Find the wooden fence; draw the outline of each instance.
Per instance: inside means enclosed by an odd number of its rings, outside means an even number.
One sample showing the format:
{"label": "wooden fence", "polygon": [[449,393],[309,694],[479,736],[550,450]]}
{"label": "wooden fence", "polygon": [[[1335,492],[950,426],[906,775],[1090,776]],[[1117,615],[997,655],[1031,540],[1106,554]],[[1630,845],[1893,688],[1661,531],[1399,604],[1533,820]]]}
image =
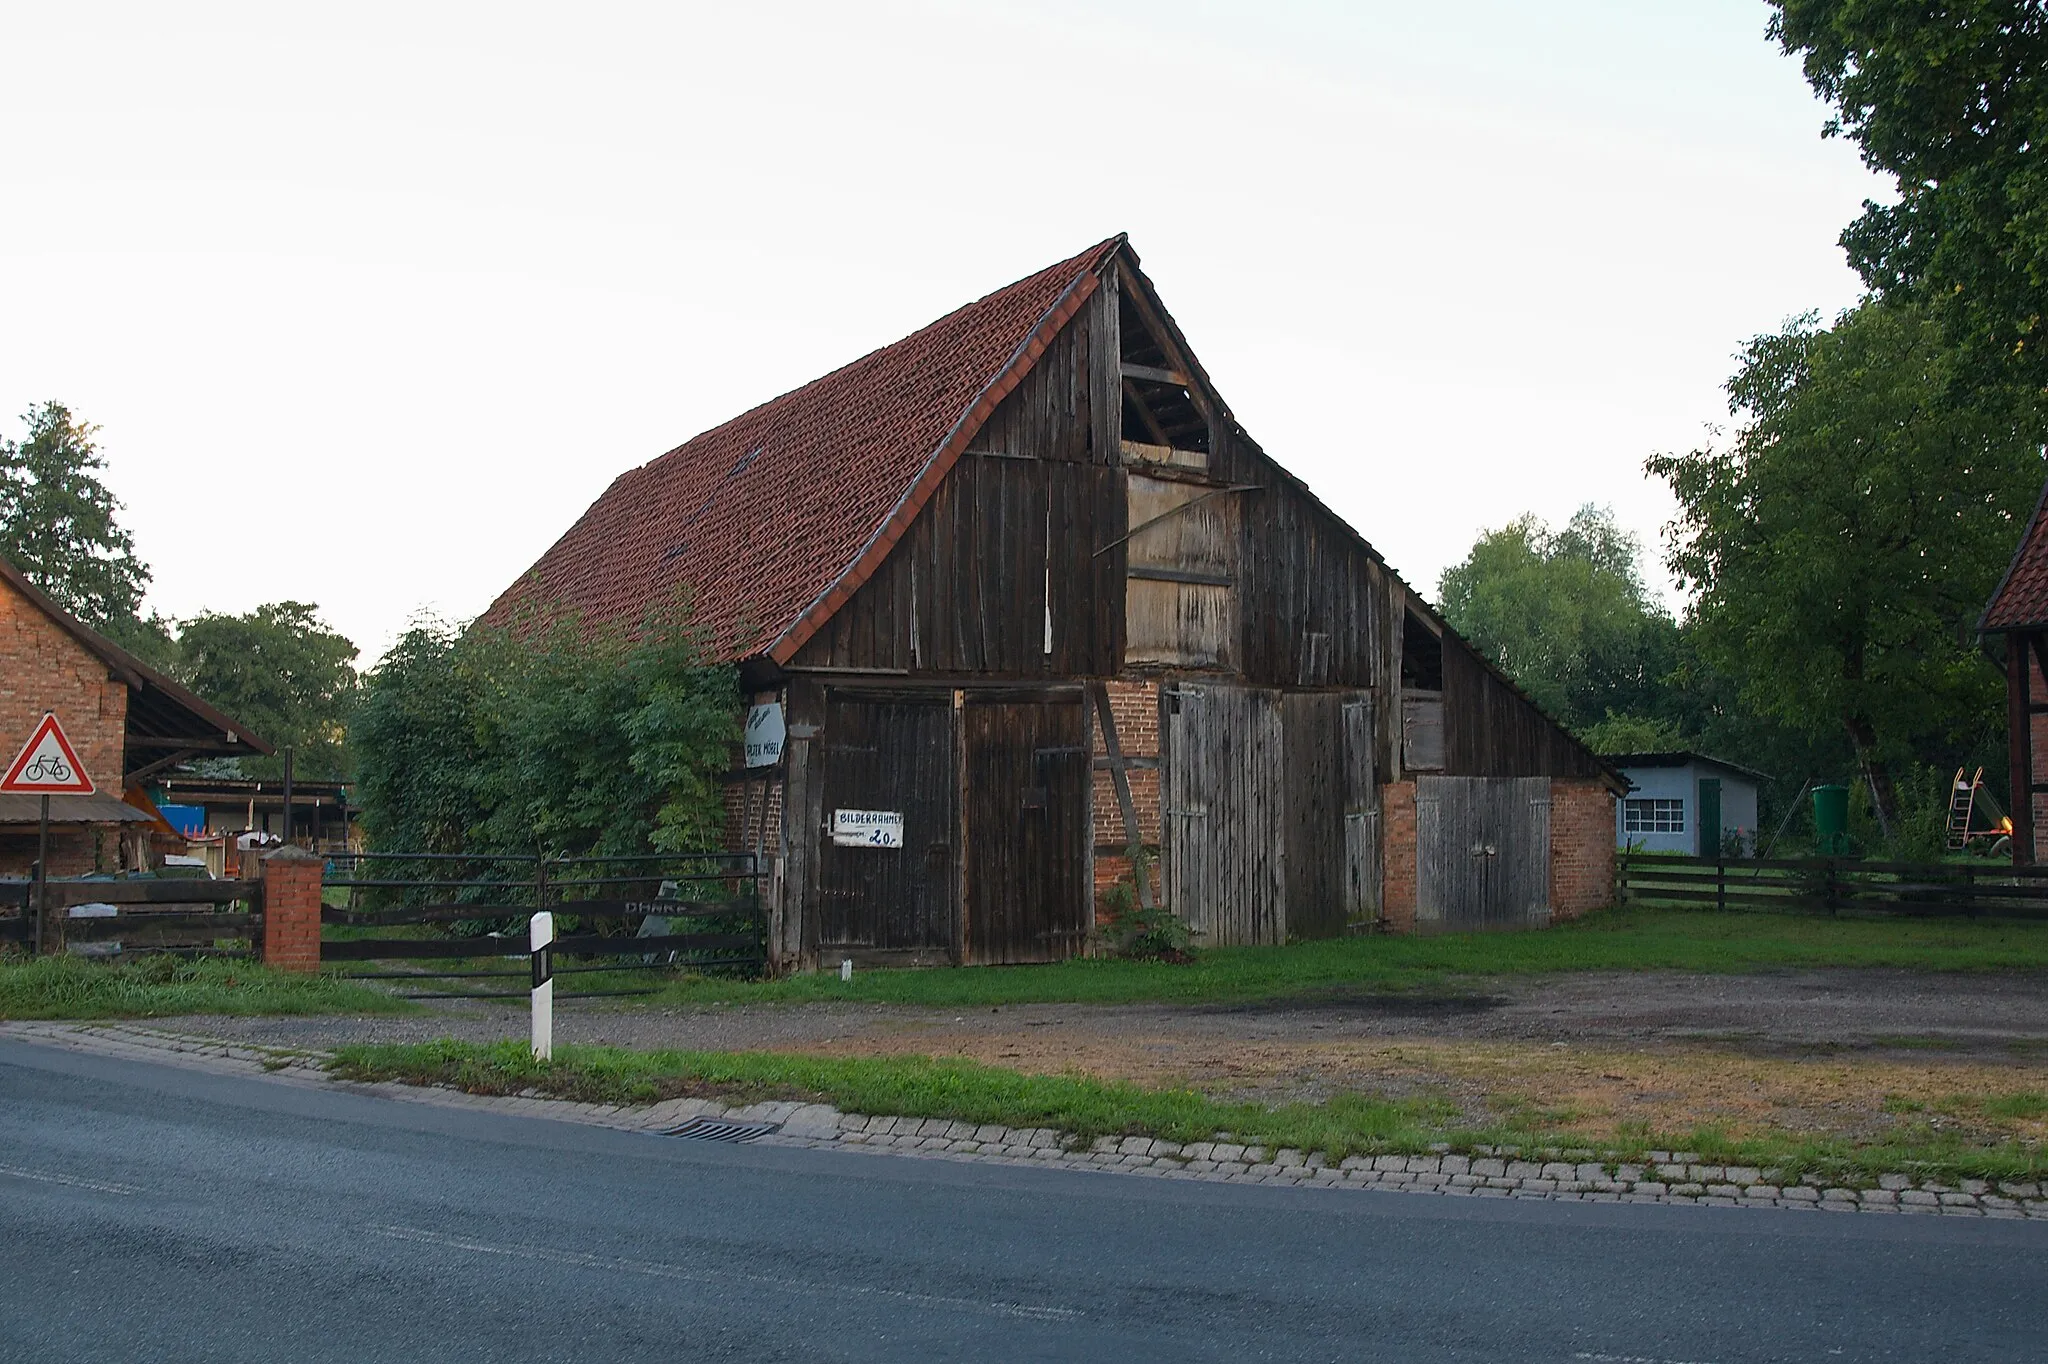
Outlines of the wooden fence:
{"label": "wooden fence", "polygon": [[[75,945],[88,955],[123,955],[141,952],[223,956],[260,955],[263,925],[261,881],[188,879],[52,880],[47,885],[47,904],[52,923],[42,942],[60,951]],[[37,943],[34,882],[0,882],[0,942]]]}
{"label": "wooden fence", "polygon": [[1840,915],[2048,918],[2048,866],[2018,866],[1995,862],[1913,863],[1864,862],[1846,859],[1712,859],[1626,854],[1617,857],[1617,895],[1629,904],[1758,912],[1818,912]]}
{"label": "wooden fence", "polygon": [[[526,989],[491,991],[494,982],[527,981],[527,920],[540,908],[557,915],[556,976],[632,971],[671,966],[760,974],[767,966],[767,929],[758,859],[750,853],[692,853],[602,858],[556,858],[446,854],[353,854],[336,856],[325,889],[342,891],[347,904],[322,907],[321,963],[368,967],[376,963],[421,962],[433,965],[343,971],[351,978],[415,983],[468,982],[460,988],[413,993],[413,997],[525,997]],[[647,992],[628,988],[590,992],[605,995]],[[405,932],[435,926],[434,933]],[[557,999],[584,997],[568,991]]]}

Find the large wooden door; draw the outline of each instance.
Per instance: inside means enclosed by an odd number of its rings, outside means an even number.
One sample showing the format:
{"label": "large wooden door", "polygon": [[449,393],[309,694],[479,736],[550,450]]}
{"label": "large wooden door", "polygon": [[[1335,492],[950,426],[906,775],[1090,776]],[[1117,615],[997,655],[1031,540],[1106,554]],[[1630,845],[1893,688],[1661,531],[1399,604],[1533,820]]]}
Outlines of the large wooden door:
{"label": "large wooden door", "polygon": [[823,819],[829,830],[835,809],[889,811],[903,814],[903,843],[897,848],[834,845],[829,832],[820,833],[818,951],[829,962],[834,952],[888,953],[912,961],[957,961],[956,856],[957,769],[950,692],[932,697],[882,697],[835,691],[828,699],[822,742]]}
{"label": "large wooden door", "polygon": [[1090,759],[1083,697],[1078,687],[1072,694],[1024,699],[999,694],[967,695],[963,711],[966,872],[965,956],[976,963],[1043,962],[1079,955],[1092,923],[1089,877]]}
{"label": "large wooden door", "polygon": [[1342,935],[1351,924],[1369,923],[1378,913],[1377,795],[1373,758],[1372,698],[1369,692],[1290,692],[1282,700],[1284,752],[1286,939],[1326,938]]}
{"label": "large wooden door", "polygon": [[1200,935],[1196,943],[1207,946],[1277,944],[1286,934],[1283,870],[1285,799],[1281,697],[1278,691],[1203,680],[1170,682],[1163,690],[1165,783],[1166,885],[1169,907]]}
{"label": "large wooden door", "polygon": [[1417,778],[1417,925],[1452,930],[1540,926],[1549,920],[1549,779],[1424,776]]}

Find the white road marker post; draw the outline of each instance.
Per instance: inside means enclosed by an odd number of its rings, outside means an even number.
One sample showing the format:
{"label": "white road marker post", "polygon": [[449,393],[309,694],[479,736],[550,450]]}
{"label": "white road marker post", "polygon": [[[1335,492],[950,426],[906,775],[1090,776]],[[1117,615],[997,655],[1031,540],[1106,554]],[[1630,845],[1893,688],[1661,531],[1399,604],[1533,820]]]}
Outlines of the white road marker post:
{"label": "white road marker post", "polygon": [[551,911],[539,911],[532,916],[529,927],[532,994],[531,1042],[534,1057],[539,1060],[552,1060],[552,945],[556,938]]}

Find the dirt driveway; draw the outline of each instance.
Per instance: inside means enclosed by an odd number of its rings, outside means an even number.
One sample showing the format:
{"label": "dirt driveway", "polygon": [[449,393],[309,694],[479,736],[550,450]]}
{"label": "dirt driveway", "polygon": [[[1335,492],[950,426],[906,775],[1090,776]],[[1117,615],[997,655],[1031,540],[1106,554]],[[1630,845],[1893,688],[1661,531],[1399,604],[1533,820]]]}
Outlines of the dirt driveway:
{"label": "dirt driveway", "polygon": [[[735,1005],[665,1008],[583,1001],[558,1006],[557,1039],[645,1048],[760,1049],[838,1054],[960,1056],[1015,1069],[1188,1086],[1221,1097],[1316,1101],[1340,1092],[1446,1096],[1478,1120],[1524,1111],[1603,1134],[1636,1124],[1673,1132],[1712,1122],[1737,1133],[1756,1128],[1871,1135],[1906,1116],[1967,1131],[1980,1126],[1989,1101],[2017,1115],[1998,1125],[2006,1134],[2048,1136],[2026,1099],[2048,1090],[2048,976],[1934,974],[1895,971],[1831,970],[1735,975],[1596,973],[1501,978],[1443,994],[1364,994],[1279,1003],[1190,1006],[1017,1005],[974,1011],[869,1004]],[[319,1048],[349,1041],[523,1036],[523,1009],[466,1002],[405,1018],[184,1019],[170,1026],[252,1041]]]}

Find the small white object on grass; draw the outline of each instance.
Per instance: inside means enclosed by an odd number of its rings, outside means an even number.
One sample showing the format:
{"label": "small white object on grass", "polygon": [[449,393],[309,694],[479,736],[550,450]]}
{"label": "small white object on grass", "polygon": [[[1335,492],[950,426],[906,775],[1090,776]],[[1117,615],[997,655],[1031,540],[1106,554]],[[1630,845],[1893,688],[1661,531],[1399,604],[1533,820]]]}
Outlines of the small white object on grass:
{"label": "small white object on grass", "polygon": [[853,962],[851,958],[843,958],[840,964],[840,980],[845,981],[850,981],[853,973]]}

